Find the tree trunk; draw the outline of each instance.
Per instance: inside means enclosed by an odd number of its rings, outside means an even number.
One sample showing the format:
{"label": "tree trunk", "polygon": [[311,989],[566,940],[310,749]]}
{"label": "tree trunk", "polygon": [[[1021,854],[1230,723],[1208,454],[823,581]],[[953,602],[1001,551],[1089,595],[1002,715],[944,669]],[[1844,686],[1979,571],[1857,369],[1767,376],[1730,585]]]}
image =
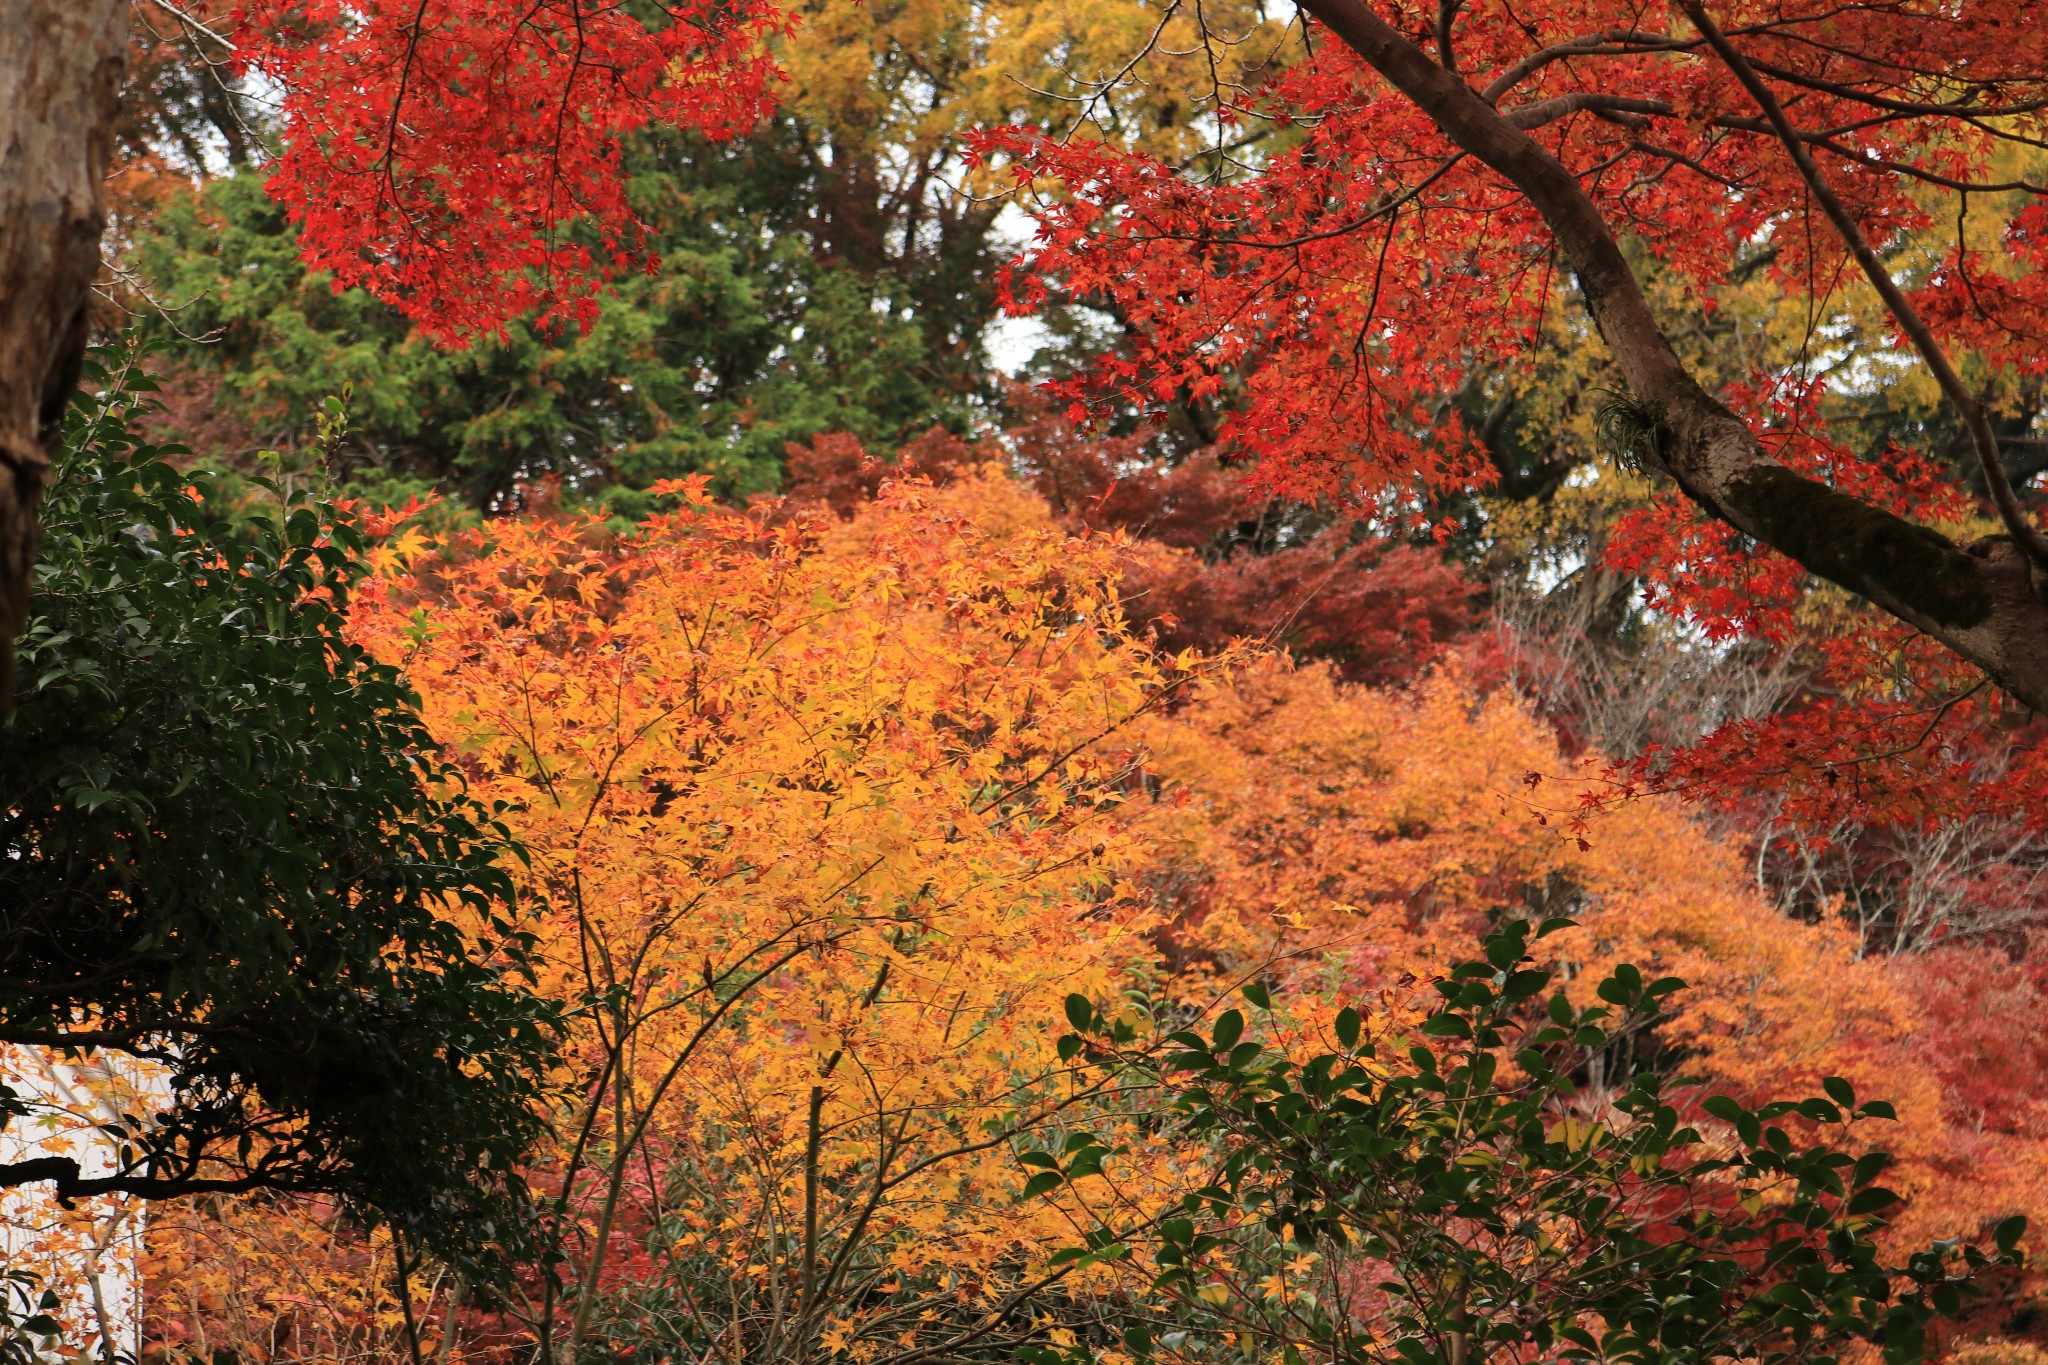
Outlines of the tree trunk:
{"label": "tree trunk", "polygon": [[59,421],[76,383],[87,337],[87,304],[100,265],[99,246],[106,212],[102,185],[112,148],[126,37],[127,0],[0,0],[0,714],[12,707],[14,642],[25,621],[33,562],[40,537],[37,509]]}

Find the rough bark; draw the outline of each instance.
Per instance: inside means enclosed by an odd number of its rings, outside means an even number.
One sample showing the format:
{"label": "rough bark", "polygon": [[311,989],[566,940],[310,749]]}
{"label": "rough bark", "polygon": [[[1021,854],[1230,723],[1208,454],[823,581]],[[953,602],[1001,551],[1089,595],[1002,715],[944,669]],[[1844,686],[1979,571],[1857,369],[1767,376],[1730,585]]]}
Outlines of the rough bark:
{"label": "rough bark", "polygon": [[1430,117],[1451,141],[1515,185],[1543,218],[1572,269],[1597,325],[1634,397],[1660,429],[1659,458],[1687,495],[1704,508],[1831,582],[1863,597],[1941,642],[2037,711],[2048,711],[2048,607],[2037,593],[2027,556],[2005,536],[1961,547],[1936,532],[1798,474],[1769,456],[1748,426],[1690,375],[1665,335],[1612,229],[1571,171],[1512,121],[1387,23],[1362,0],[1303,0],[1303,8]]}
{"label": "rough bark", "polygon": [[0,5],[0,714],[12,704],[12,646],[26,618],[32,567],[40,536],[37,509],[58,422],[77,380],[87,337],[87,309],[106,215],[102,185],[112,148],[126,36],[127,0],[5,0]]}

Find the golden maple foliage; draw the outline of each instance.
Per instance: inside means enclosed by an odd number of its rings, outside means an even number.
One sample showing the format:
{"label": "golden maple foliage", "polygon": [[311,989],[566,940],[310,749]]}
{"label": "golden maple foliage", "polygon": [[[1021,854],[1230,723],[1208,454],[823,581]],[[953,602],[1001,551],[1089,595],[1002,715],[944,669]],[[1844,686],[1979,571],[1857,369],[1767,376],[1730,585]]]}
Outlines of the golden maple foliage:
{"label": "golden maple foliage", "polygon": [[[619,542],[580,518],[497,523],[412,577],[387,579],[357,609],[363,637],[405,666],[478,797],[497,803],[527,851],[544,991],[570,1008],[558,1143],[533,1173],[561,1230],[572,1282],[667,1296],[647,1317],[718,1323],[752,1354],[802,1356],[824,1341],[862,1361],[983,1327],[1041,1256],[1073,1235],[1055,1207],[1016,1208],[1012,1136],[1042,1127],[1077,1099],[1058,1083],[1050,1043],[1067,993],[1106,996],[1149,955],[1150,906],[1118,872],[1137,858],[1124,792],[1135,755],[1118,732],[1198,679],[1157,660],[1115,614],[1115,544],[1070,538],[1045,520],[998,537],[914,486],[901,486],[852,526],[687,508]],[[538,1288],[513,1313],[569,1348],[613,1327],[592,1292],[561,1306]],[[978,500],[999,507],[1014,490],[989,482]]]}
{"label": "golden maple foliage", "polygon": [[[1897,1102],[1905,1237],[1973,1231],[1988,1217],[2041,1210],[2048,1143],[2015,1141],[1997,1170],[1962,1179],[1942,1168],[1941,1095],[1895,1060],[1916,1026],[1915,1004],[1892,974],[1834,926],[1789,923],[1765,905],[1734,858],[1674,808],[1644,801],[1599,813],[1580,837],[1548,812],[1574,780],[1553,736],[1506,693],[1485,694],[1452,662],[1406,691],[1372,691],[1274,654],[1164,660],[1119,615],[1116,584],[1129,550],[1120,538],[1068,533],[1033,494],[991,468],[942,490],[898,482],[849,521],[767,505],[745,514],[709,507],[694,484],[671,485],[686,505],[622,537],[577,517],[498,522],[441,546],[407,543],[356,606],[362,637],[410,672],[430,724],[526,848],[543,990],[564,1004],[567,1033],[556,1141],[531,1172],[564,1257],[565,1297],[537,1278],[502,1314],[461,1314],[459,1280],[423,1269],[398,1301],[389,1246],[313,1216],[248,1202],[168,1210],[151,1229],[155,1254],[189,1291],[152,1300],[157,1340],[174,1351],[226,1347],[249,1359],[294,1358],[293,1333],[329,1342],[320,1355],[392,1356],[409,1336],[444,1359],[544,1336],[559,1351],[610,1342],[693,1359],[839,1357],[864,1365],[996,1338],[1053,1294],[1083,1314],[1091,1281],[1048,1260],[1076,1240],[1088,1187],[1021,1203],[1020,1148],[1055,1144],[1099,1099],[1067,1086],[1052,1046],[1070,992],[1137,1019],[1188,1016],[1249,975],[1264,976],[1304,1028],[1353,1001],[1398,1022],[1416,987],[1494,915],[1572,916],[1580,927],[1544,941],[1571,987],[1626,961],[1689,981],[1676,1018],[1610,1063],[1673,1062],[1712,1090],[1805,1093],[1826,1074]],[[1135,1141],[1117,1176],[1121,1197],[1154,1200],[1172,1188],[1176,1154]]]}
{"label": "golden maple foliage", "polygon": [[[833,5],[810,0],[792,7],[800,37],[777,53],[788,74],[787,103],[831,142],[836,164],[851,164],[860,174],[884,174],[900,163],[957,178],[959,144],[977,130],[1027,122],[1056,131],[1079,126],[1119,143],[1184,161],[1216,152],[1220,133],[1212,121],[1220,105],[1237,106],[1303,54],[1300,30],[1259,4],[1236,0],[1207,5],[1202,15],[1119,0],[997,0],[917,0],[891,5]],[[968,168],[983,189],[1008,189],[1007,183]]]}

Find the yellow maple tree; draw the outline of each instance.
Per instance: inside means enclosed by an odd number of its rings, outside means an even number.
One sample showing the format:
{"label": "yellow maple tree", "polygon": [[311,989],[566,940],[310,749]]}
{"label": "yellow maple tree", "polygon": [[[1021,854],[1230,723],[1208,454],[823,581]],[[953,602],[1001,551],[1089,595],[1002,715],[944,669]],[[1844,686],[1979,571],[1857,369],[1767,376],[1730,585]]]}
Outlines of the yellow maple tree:
{"label": "yellow maple tree", "polygon": [[1033,1286],[1034,1255],[1071,1234],[1056,1209],[1019,1212],[1014,1145],[1079,1099],[1055,1086],[1048,1039],[1067,993],[1107,996],[1149,953],[1150,904],[1120,873],[1137,857],[1125,796],[1137,754],[1119,735],[1201,676],[1156,659],[1116,612],[1116,543],[1072,537],[1026,512],[992,531],[955,508],[1000,506],[1019,492],[993,475],[939,494],[900,484],[853,523],[738,515],[694,503],[620,541],[576,518],[496,524],[409,577],[386,580],[357,613],[364,636],[405,666],[480,798],[499,802],[528,853],[546,990],[572,1007],[561,1142],[536,1172],[572,1271],[567,1304],[542,1285],[515,1312],[568,1352],[604,1331],[668,1334],[679,1348],[797,1356],[825,1347],[865,1361],[963,1333],[981,1333]]}

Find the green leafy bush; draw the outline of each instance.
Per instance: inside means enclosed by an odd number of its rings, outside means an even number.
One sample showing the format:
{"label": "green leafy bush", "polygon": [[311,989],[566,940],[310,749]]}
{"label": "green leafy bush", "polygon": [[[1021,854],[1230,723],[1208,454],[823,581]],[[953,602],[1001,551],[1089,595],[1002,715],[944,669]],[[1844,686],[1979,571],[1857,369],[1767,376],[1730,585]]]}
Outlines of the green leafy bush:
{"label": "green leafy bush", "polygon": [[[346,638],[346,597],[360,575],[361,533],[331,504],[278,489],[255,513],[216,479],[179,469],[135,428],[151,387],[130,356],[100,354],[66,425],[65,450],[44,508],[46,534],[30,621],[20,643],[17,711],[0,731],[0,1042],[126,1055],[163,1068],[170,1096],[160,1112],[129,1115],[106,1129],[115,1168],[101,1174],[54,1155],[0,1166],[0,1186],[50,1181],[61,1199],[115,1190],[145,1196],[258,1189],[325,1192],[462,1259],[507,1236],[518,1193],[515,1163],[541,1126],[539,1102],[554,1044],[551,1011],[521,981],[526,940],[512,918],[507,835],[443,767],[400,676]],[[20,1117],[25,1100],[0,1088],[0,1121]]]}
{"label": "green leafy bush", "polygon": [[[1748,1107],[1723,1094],[1703,1099],[1706,1132],[1688,1120],[1657,1075],[1641,1073],[1611,1095],[1582,1095],[1573,1077],[1625,1032],[1650,1027],[1682,983],[1622,966],[1596,988],[1601,1005],[1576,1008],[1529,959],[1530,926],[1515,921],[1484,940],[1482,958],[1457,965],[1436,986],[1442,1001],[1412,1039],[1370,1039],[1356,1010],[1335,1017],[1335,1050],[1295,1062],[1256,1038],[1241,1010],[1223,1012],[1207,1035],[1188,1029],[1148,1046],[1075,996],[1060,1051],[1092,1073],[1107,1068],[1133,1097],[1152,1097],[1180,1143],[1214,1153],[1204,1181],[1162,1216],[1128,1227],[1107,1219],[1069,1259],[1153,1264],[1148,1311],[1124,1319],[1121,1347],[1143,1358],[1321,1360],[1350,1365],[1537,1359],[1640,1362],[1831,1361],[1845,1342],[1872,1341],[1895,1363],[1920,1358],[1930,1318],[1958,1312],[1986,1269],[2017,1264],[2024,1219],[2002,1223],[1989,1248],[1946,1242],[1890,1264],[1876,1237],[1896,1196],[1877,1183],[1889,1160],[1881,1150],[1857,1154],[1803,1137],[1893,1116],[1884,1102],[1858,1103],[1846,1081],[1828,1078],[1825,1097]],[[1024,1153],[1036,1193],[1101,1170],[1117,1149],[1076,1135],[1061,1153]],[[1244,991],[1261,1008],[1270,1002],[1256,985]]]}

